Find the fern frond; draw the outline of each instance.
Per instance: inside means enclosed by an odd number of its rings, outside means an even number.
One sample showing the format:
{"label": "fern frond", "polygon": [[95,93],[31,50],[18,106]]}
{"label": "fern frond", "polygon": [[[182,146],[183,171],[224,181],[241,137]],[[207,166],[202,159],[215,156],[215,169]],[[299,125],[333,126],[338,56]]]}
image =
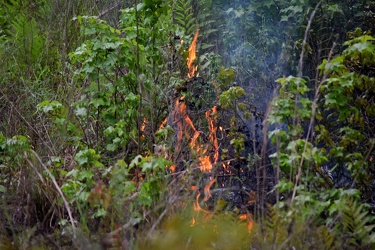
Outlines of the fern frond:
{"label": "fern frond", "polygon": [[335,238],[327,228],[328,227],[323,226],[318,229],[318,233],[320,237],[324,244],[325,249],[329,250],[333,250],[336,249],[335,244]]}
{"label": "fern frond", "polygon": [[375,225],[369,223],[371,218],[372,217],[368,216],[368,212],[363,210],[364,204],[357,204],[357,202],[352,199],[348,199],[343,208],[342,213],[342,218],[344,234],[348,235],[347,245],[348,244],[355,247],[364,247],[375,246],[375,234],[373,231]]}
{"label": "fern frond", "polygon": [[283,223],[279,223],[281,222],[281,218],[278,213],[275,207],[273,206],[268,206],[266,219],[264,223],[264,232],[266,236],[268,243],[272,244],[273,247],[280,245],[287,240],[288,236],[288,225]]}
{"label": "fern frond", "polygon": [[195,31],[197,26],[196,25],[196,20],[194,16],[192,5],[192,1],[190,0],[177,0],[176,3],[174,10],[174,20],[175,22],[186,35],[190,35],[194,34]]}
{"label": "fern frond", "polygon": [[279,221],[279,219],[277,215],[275,207],[269,206],[267,210],[267,216],[265,226],[266,224],[267,229],[272,230],[272,231],[276,229]]}
{"label": "fern frond", "polygon": [[12,37],[12,41],[14,45],[20,56],[19,58],[23,58],[25,64],[29,64],[36,63],[40,57],[42,53],[44,45],[43,42],[43,37],[41,33],[38,28],[36,21],[32,17],[30,21],[25,13],[19,13],[18,18],[11,22]]}

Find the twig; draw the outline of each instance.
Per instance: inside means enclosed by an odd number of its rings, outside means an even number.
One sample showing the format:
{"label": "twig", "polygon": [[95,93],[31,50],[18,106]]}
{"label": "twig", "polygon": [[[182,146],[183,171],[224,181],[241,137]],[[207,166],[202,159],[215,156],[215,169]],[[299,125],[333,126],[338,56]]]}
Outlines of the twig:
{"label": "twig", "polygon": [[303,59],[305,52],[305,47],[307,43],[307,40],[311,25],[312,22],[317,10],[320,5],[322,1],[319,1],[312,12],[308,21],[307,27],[306,27],[304,35],[304,39],[303,39],[301,52],[298,64],[298,73],[297,78],[298,76],[297,83],[297,92],[295,100],[294,119],[294,125],[298,124],[299,119],[295,118],[297,117],[297,105],[299,97],[298,90],[301,77],[302,79],[303,71]]}
{"label": "twig", "polygon": [[[52,181],[63,200],[65,206],[67,210],[69,217],[73,229],[74,239],[76,236],[76,228],[74,224],[74,220],[72,214],[69,204],[64,195],[56,180],[52,174],[49,170],[44,164],[39,156],[35,151],[31,149],[30,151],[34,154],[43,168],[49,175]],[[37,171],[35,167],[28,158],[28,157],[25,151],[25,158],[33,168]]]}
{"label": "twig", "polygon": [[111,237],[117,234],[122,230],[123,230],[131,226],[134,226],[140,222],[142,220],[139,218],[131,218],[128,222],[119,228],[118,228],[115,230],[107,234],[109,235],[106,236]]}
{"label": "twig", "polygon": [[119,6],[121,2],[122,1],[119,2],[113,6],[112,6],[109,8],[101,12],[98,16],[99,18],[106,14],[110,11]]}
{"label": "twig", "polygon": [[[305,47],[308,36],[310,30],[311,24],[318,8],[320,5],[322,1],[320,0],[317,4],[312,12],[308,21],[307,27],[306,27],[303,41],[301,53],[298,65],[298,72],[297,89],[298,91],[300,79],[302,78],[303,71],[302,73],[303,67],[303,59],[305,52]],[[296,183],[294,187],[292,198],[291,200],[293,201],[296,194],[297,187],[300,177],[302,173],[302,167],[300,164],[298,171],[298,173],[296,177]],[[298,99],[298,92],[295,99],[294,122],[295,127],[298,123],[297,115]],[[301,161],[303,164],[303,157]],[[305,149],[306,147],[306,142],[305,144]]]}
{"label": "twig", "polygon": [[[320,94],[319,90],[322,85],[325,81],[328,76],[328,72],[325,72],[324,76],[315,90],[315,95],[314,100],[312,104],[312,112],[309,127],[308,132],[305,139],[305,143],[303,151],[303,153],[305,153],[307,148],[307,143],[309,138],[312,133],[312,129],[315,118],[314,119],[316,112],[317,104]],[[302,166],[304,161],[304,157],[302,157],[299,166],[299,171],[296,178],[296,184],[297,184],[298,183],[302,173]],[[330,61],[333,54],[333,51],[336,45],[335,42],[332,47],[328,56],[328,61]],[[295,186],[293,191],[292,200],[293,202],[296,192],[296,185]],[[323,176],[324,180],[328,181],[329,180],[324,177]],[[332,183],[328,182],[329,186]]]}
{"label": "twig", "polygon": [[[49,145],[45,142],[43,138],[40,134],[37,129],[34,128],[20,112],[10,99],[4,94],[2,96],[7,102],[15,111],[19,117],[26,125],[30,127],[30,128],[39,138],[43,143],[52,153],[54,152]],[[1,91],[0,93],[2,93]]]}
{"label": "twig", "polygon": [[167,213],[168,209],[166,208],[155,222],[148,233],[147,238],[151,238],[150,237],[152,233],[155,229],[158,224],[159,224],[161,220],[165,215]]}

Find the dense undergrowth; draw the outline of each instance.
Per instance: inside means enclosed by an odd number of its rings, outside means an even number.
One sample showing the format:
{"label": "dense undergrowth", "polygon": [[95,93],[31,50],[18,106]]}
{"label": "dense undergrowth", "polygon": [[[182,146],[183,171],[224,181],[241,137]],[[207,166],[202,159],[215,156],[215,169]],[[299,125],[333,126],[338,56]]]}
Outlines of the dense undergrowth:
{"label": "dense undergrowth", "polygon": [[[374,188],[375,68],[374,1],[285,1],[214,1],[192,0],[186,1],[152,0],[123,2],[31,0],[27,1],[9,0],[0,4],[0,249],[306,249],[373,249],[375,245]],[[198,29],[197,59],[191,60],[198,71],[191,76],[186,62]],[[240,189],[241,197],[232,197],[235,188]]]}

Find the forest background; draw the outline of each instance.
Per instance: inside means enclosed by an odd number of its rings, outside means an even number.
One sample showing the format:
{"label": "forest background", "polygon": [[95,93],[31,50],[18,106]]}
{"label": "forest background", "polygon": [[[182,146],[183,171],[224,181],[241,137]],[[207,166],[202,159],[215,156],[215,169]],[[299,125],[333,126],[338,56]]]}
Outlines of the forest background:
{"label": "forest background", "polygon": [[375,124],[375,36],[375,0],[255,0],[251,1],[157,0],[120,1],[66,0],[4,0],[0,5],[0,249],[151,249],[373,249],[375,245],[375,169],[374,164]]}

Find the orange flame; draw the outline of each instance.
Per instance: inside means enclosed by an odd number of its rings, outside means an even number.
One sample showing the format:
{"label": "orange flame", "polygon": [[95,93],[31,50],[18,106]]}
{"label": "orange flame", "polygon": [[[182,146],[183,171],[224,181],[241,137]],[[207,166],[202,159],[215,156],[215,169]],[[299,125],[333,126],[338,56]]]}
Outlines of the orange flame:
{"label": "orange flame", "polygon": [[213,116],[217,114],[217,106],[214,106],[212,109],[207,111],[206,113],[206,117],[208,121],[209,131],[210,131],[209,138],[209,139],[213,146],[214,152],[215,150],[214,157],[214,163],[217,163],[219,159],[219,153],[218,149],[219,147],[217,137],[217,126],[215,118]]}
{"label": "orange flame", "polygon": [[[210,158],[210,156],[209,155],[205,155],[201,157],[199,157],[200,164],[200,168],[202,172],[208,172],[212,170],[212,164]],[[205,152],[207,151],[203,152],[203,153],[207,153]]]}
{"label": "orange flame", "polygon": [[[195,199],[194,206],[193,204],[194,211],[199,212],[197,213],[202,212],[208,216],[212,216],[213,214],[213,212],[204,209],[200,206],[199,199],[201,195],[202,194],[198,191],[198,193]],[[212,198],[210,191],[211,186],[216,182],[216,179],[212,179],[204,188],[204,197],[203,201],[207,201],[211,196]],[[193,217],[191,221],[190,226],[192,227],[196,225],[196,221],[194,217]],[[195,185],[194,188],[194,190],[198,190],[198,189]]]}
{"label": "orange flame", "polygon": [[253,218],[252,214],[248,213],[246,214],[242,214],[238,217],[239,219],[247,222],[247,227],[249,234],[252,230],[253,226]]}
{"label": "orange flame", "polygon": [[240,220],[247,220],[247,215],[245,214],[241,214],[239,217]]}
{"label": "orange flame", "polygon": [[189,135],[193,134],[193,135],[189,144],[192,148],[196,148],[197,146],[196,142],[199,137],[200,133],[198,131],[195,127],[192,121],[188,115],[186,109],[186,105],[184,101],[183,103],[184,97],[181,97],[179,100],[177,97],[175,104],[175,108],[173,113],[174,119],[177,123],[178,130],[177,137],[177,151],[178,151],[181,145],[183,137],[183,132],[187,133]]}
{"label": "orange flame", "polygon": [[179,98],[181,99],[176,99],[175,103],[175,107],[173,115],[178,127],[177,138],[177,152],[181,145],[183,138],[183,133],[190,135],[190,140],[189,144],[191,148],[195,150],[197,153],[203,155],[198,158],[200,166],[202,172],[208,172],[212,170],[213,164],[210,157],[212,157],[206,152],[214,151],[213,160],[214,158],[214,163],[217,163],[219,159],[218,143],[217,136],[217,127],[215,118],[213,117],[217,112],[217,107],[215,106],[211,109],[206,112],[206,117],[208,121],[210,134],[209,135],[209,139],[212,146],[207,145],[202,153],[201,151],[202,147],[198,141],[200,133],[195,127],[192,120],[188,115],[186,109],[186,105],[184,101],[184,97]]}
{"label": "orange flame", "polygon": [[192,42],[188,50],[189,54],[188,58],[187,58],[188,76],[190,78],[194,77],[195,72],[196,72],[198,67],[197,66],[193,66],[193,62],[197,59],[196,52],[196,47],[197,39],[199,34],[199,30],[197,30],[195,34]]}
{"label": "orange flame", "polygon": [[144,118],[140,128],[140,130],[142,133],[141,138],[145,138],[145,136],[144,132],[146,127],[147,120],[148,119]]}
{"label": "orange flame", "polygon": [[[218,142],[217,137],[217,127],[215,118],[213,117],[217,112],[217,108],[215,105],[214,107],[206,112],[206,119],[208,120],[209,136],[209,140],[211,144],[207,146],[203,153],[205,155],[199,158],[201,169],[201,171],[206,172],[208,172],[212,170],[213,166],[213,164],[218,162],[219,158]],[[210,156],[211,155],[207,155],[207,152],[211,151],[212,149],[214,152],[213,159],[213,163],[212,162]]]}
{"label": "orange flame", "polygon": [[190,223],[190,227],[194,227],[196,223],[195,220],[195,218],[193,217]]}
{"label": "orange flame", "polygon": [[159,127],[157,131],[161,130],[161,129],[165,128],[165,126],[167,122],[167,118],[165,118]]}
{"label": "orange flame", "polygon": [[165,166],[173,173],[174,173],[176,168],[176,164],[175,166],[174,164],[170,166]]}
{"label": "orange flame", "polygon": [[[217,137],[217,125],[214,116],[217,112],[217,107],[215,106],[211,109],[206,112],[206,119],[208,120],[209,136],[210,145],[205,145],[202,151],[202,145],[198,141],[199,137],[201,133],[196,129],[191,119],[187,113],[186,109],[186,105],[184,101],[184,97],[175,99],[175,106],[172,115],[178,129],[177,134],[177,142],[176,151],[179,151],[183,140],[184,133],[188,135],[190,140],[189,144],[191,148],[197,152],[200,156],[198,158],[200,166],[201,171],[208,172],[212,170],[213,164],[211,160],[211,154],[206,154],[213,152],[213,162],[217,163],[219,159],[219,149]],[[197,70],[197,66],[192,66],[197,57],[196,54],[196,45],[199,33],[199,30],[197,30],[194,36],[194,38],[189,48],[189,57],[187,58],[188,74],[189,79],[194,76]]]}
{"label": "orange flame", "polygon": [[216,179],[214,179],[210,181],[204,188],[204,194],[205,196],[204,201],[207,201],[211,196],[212,198],[211,192],[210,194],[210,189],[213,184],[215,183]]}
{"label": "orange flame", "polygon": [[202,212],[206,214],[211,214],[211,212],[202,208],[199,203],[200,193],[198,193],[195,199],[194,205],[193,206],[194,210],[198,212]]}

